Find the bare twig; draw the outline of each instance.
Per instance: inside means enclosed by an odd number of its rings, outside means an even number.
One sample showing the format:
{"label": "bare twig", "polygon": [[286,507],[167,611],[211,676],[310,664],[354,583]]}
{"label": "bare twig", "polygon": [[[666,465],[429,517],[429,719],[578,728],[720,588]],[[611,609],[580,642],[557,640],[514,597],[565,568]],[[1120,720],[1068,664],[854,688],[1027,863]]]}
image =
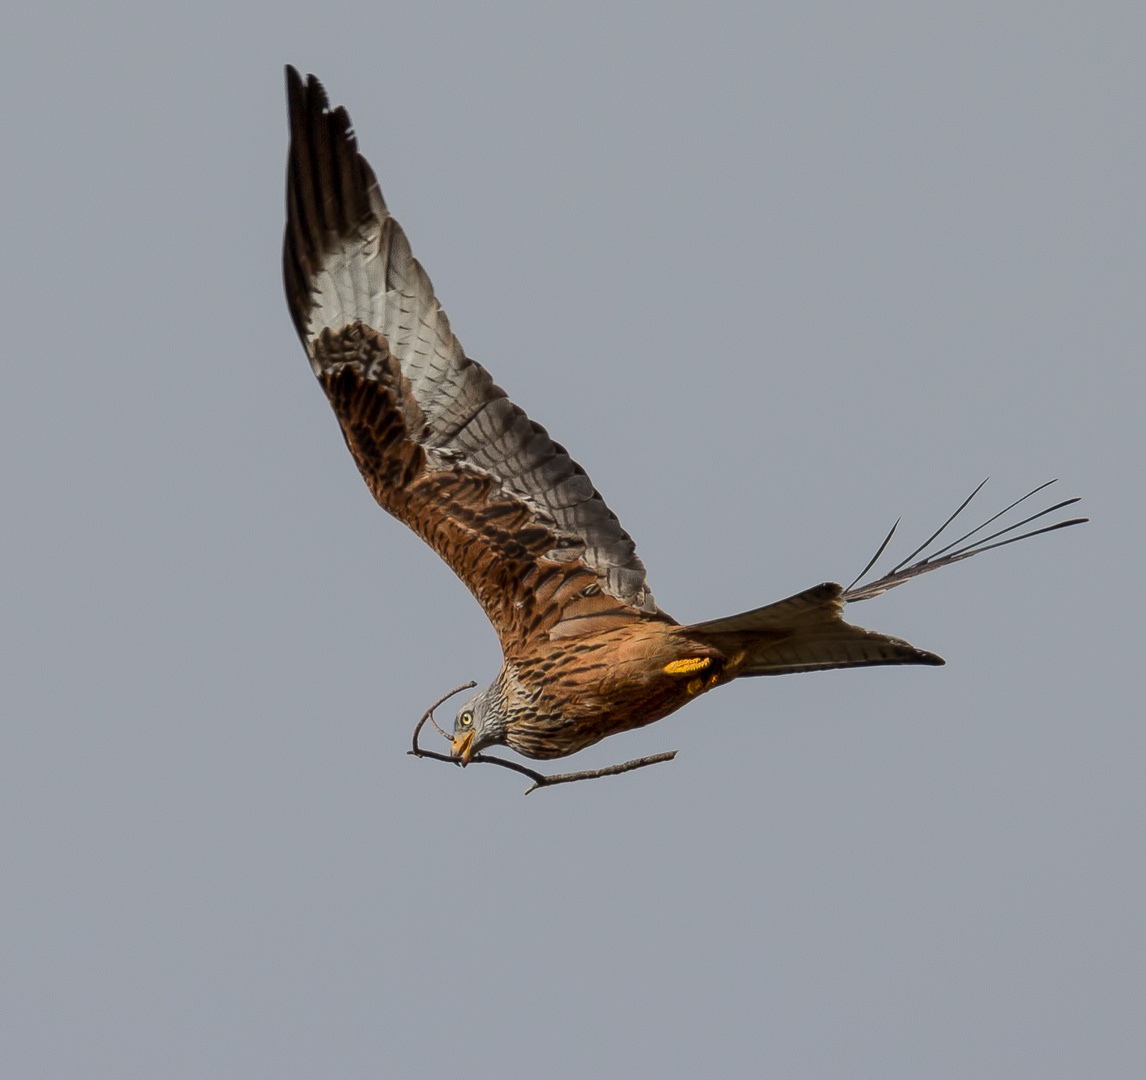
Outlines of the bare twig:
{"label": "bare twig", "polygon": [[[673,750],[630,760],[623,763],[598,769],[545,776],[528,770],[518,769],[534,777],[534,784],[524,792],[528,794],[540,787],[549,786],[616,775],[654,764],[670,761],[675,758],[677,751]],[[513,763],[500,762],[508,765]]]}
{"label": "bare twig", "polygon": [[443,696],[427,709],[418,722],[413,732],[412,749],[409,753],[415,756],[441,756],[433,755],[429,752],[420,750],[418,743],[418,736],[425,723],[430,720],[444,737],[450,738],[437,724],[433,719],[433,712],[447,700],[462,691],[476,686],[476,682],[472,680],[464,684],[460,685]]}
{"label": "bare twig", "polygon": [[[485,763],[498,765],[526,776],[533,780],[532,786],[525,790],[525,794],[529,794],[538,788],[584,780],[616,775],[651,765],[672,760],[677,755],[675,750],[631,760],[620,764],[593,770],[548,775],[540,773],[516,762],[480,753],[472,756],[469,763]],[[437,701],[424,713],[414,729],[411,750],[407,753],[416,757],[437,760],[464,767],[465,763],[461,759],[421,748],[417,740],[421,730],[428,720],[446,737],[450,737],[437,725],[432,713],[449,698],[477,684],[471,681],[452,690]]]}

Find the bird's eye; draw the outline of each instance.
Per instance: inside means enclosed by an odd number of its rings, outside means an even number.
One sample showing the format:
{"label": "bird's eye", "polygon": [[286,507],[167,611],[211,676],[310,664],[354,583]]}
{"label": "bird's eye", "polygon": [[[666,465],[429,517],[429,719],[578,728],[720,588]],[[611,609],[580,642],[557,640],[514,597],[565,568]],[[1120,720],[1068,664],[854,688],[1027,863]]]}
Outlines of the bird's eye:
{"label": "bird's eye", "polygon": [[473,717],[473,713],[469,711],[462,713],[460,718],[460,722],[463,727],[469,727],[472,723]]}

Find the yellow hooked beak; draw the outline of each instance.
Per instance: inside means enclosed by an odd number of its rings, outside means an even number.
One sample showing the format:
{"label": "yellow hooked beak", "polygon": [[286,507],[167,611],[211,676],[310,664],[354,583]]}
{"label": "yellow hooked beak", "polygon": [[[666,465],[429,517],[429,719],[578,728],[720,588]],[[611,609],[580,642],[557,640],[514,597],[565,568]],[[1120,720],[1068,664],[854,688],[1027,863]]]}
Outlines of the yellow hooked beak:
{"label": "yellow hooked beak", "polygon": [[451,755],[455,758],[460,758],[463,765],[469,764],[472,756],[472,746],[476,733],[471,729],[463,734],[454,736],[451,745]]}

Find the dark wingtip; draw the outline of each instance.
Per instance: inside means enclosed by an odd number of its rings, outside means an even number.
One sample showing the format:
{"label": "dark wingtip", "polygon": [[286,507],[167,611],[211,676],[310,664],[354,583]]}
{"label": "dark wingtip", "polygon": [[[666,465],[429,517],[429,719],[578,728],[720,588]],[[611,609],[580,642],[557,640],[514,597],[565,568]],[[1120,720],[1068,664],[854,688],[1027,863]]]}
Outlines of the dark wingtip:
{"label": "dark wingtip", "polygon": [[284,69],[288,106],[288,113],[293,111],[291,107],[295,102],[299,103],[300,109],[304,96],[304,83],[300,73],[292,64],[286,64]]}
{"label": "dark wingtip", "polygon": [[[981,482],[935,533],[922,545],[880,578],[865,584],[858,584],[864,574],[844,594],[845,601],[852,602],[872,598],[920,575],[991,550],[1047,533],[1085,523],[1090,519],[1082,517],[1074,518],[1014,535],[1010,535],[1030,523],[1079,502],[1079,497],[1066,499],[971,542],[972,538],[1025,501],[1057,481],[1051,480],[1036,487],[957,539],[936,550],[924,554],[945,531],[978,493],[987,481]],[[887,544],[887,539],[864,572],[868,573]]]}
{"label": "dark wingtip", "polygon": [[344,108],[331,109],[325,88],[314,74],[304,77],[291,65],[285,66],[290,138],[288,153],[286,196],[287,218],[283,249],[283,275],[288,307],[301,341],[305,347],[313,281],[325,253],[342,238],[347,237],[371,214],[371,193],[377,186],[372,170],[359,154],[349,117]]}
{"label": "dark wingtip", "polygon": [[313,74],[307,75],[306,87],[307,93],[315,99],[319,111],[330,110],[330,103],[328,95],[321,81]]}
{"label": "dark wingtip", "polygon": [[308,102],[313,102],[313,112],[318,113],[330,109],[328,96],[325,88],[317,76],[310,74],[304,79],[300,72],[292,64],[286,64],[284,68],[288,105],[298,104],[298,115],[303,115],[306,111]]}

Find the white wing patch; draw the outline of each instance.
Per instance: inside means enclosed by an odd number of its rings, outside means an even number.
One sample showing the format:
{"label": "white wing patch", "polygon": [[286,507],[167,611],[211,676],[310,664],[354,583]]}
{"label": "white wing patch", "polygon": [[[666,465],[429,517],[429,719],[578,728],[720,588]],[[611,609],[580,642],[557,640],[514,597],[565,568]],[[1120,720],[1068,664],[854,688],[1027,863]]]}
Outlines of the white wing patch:
{"label": "white wing patch", "polygon": [[325,255],[312,283],[312,305],[307,331],[313,367],[313,344],[324,328],[336,332],[349,323],[360,321],[384,335],[420,403],[431,404],[442,388],[452,385],[451,374],[467,366],[465,355],[434,293],[429,277],[413,255],[403,229],[390,215],[376,187],[369,192],[373,217],[361,225],[356,236],[344,238]]}

